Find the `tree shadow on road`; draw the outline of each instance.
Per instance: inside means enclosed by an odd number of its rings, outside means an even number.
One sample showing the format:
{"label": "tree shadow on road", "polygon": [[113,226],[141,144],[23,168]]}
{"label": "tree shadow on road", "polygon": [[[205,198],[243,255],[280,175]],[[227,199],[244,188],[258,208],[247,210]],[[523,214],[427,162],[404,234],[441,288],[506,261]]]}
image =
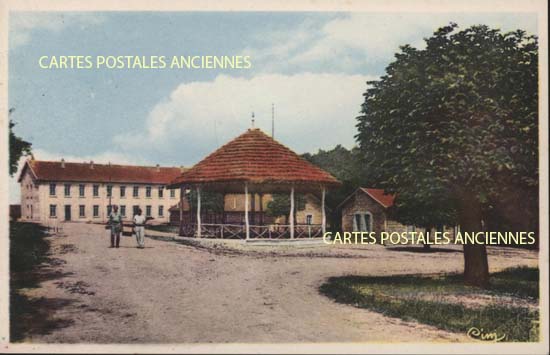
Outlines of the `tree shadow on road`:
{"label": "tree shadow on road", "polygon": [[28,223],[11,223],[10,229],[10,342],[21,342],[34,334],[49,334],[55,330],[69,326],[74,322],[70,320],[60,319],[54,317],[55,312],[73,303],[73,300],[61,298],[48,298],[44,297],[36,298],[29,297],[25,292],[31,289],[40,287],[41,282],[65,278],[74,274],[58,270],[66,262],[60,258],[51,257],[49,236],[45,232],[43,227]]}

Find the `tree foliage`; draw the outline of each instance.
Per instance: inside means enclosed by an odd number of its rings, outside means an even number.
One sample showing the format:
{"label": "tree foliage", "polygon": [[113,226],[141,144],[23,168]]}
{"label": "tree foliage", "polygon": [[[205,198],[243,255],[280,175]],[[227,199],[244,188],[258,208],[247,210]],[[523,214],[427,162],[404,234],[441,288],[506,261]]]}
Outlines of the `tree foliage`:
{"label": "tree foliage", "polygon": [[[290,214],[290,194],[272,194],[272,200],[267,203],[266,215],[273,217],[285,217],[285,221],[287,221]],[[295,194],[294,199],[295,206],[294,213],[305,209],[306,201],[304,194]]]}
{"label": "tree foliage", "polygon": [[[9,173],[12,177],[17,171],[18,167],[18,163],[21,157],[31,154],[31,143],[28,142],[19,137],[14,133],[13,128],[15,126],[14,122],[10,120],[9,125]],[[13,108],[8,111],[10,115],[14,110]]]}
{"label": "tree foliage", "polygon": [[360,185],[360,173],[361,165],[359,161],[359,148],[354,148],[349,150],[339,144],[331,150],[320,150],[315,154],[307,153],[303,154],[302,157],[317,166],[330,173],[343,183],[338,189],[330,190],[327,192],[326,199],[327,205],[334,208]]}
{"label": "tree foliage", "polygon": [[330,173],[340,181],[342,185],[335,189],[328,190],[326,194],[326,203],[332,212],[327,215],[332,230],[337,231],[341,229],[341,212],[336,207],[348,196],[352,193],[360,186],[370,186],[370,182],[360,179],[365,175],[361,173],[362,166],[360,160],[360,150],[356,147],[349,150],[338,144],[336,147],[330,150],[320,150],[315,154],[307,153],[303,154],[302,157],[317,166]]}
{"label": "tree foliage", "polygon": [[[201,212],[204,213],[208,212],[217,213],[222,213],[224,210],[224,198],[223,194],[215,192],[209,191],[201,190]],[[192,211],[197,211],[197,194],[196,189],[191,189],[186,195],[187,200]]]}
{"label": "tree foliage", "polygon": [[[358,140],[366,179],[372,181],[390,193],[397,193],[395,214],[405,219],[457,219],[464,230],[480,230],[483,213],[501,200],[503,195],[512,190],[536,191],[538,184],[538,90],[538,39],[520,30],[505,33],[483,26],[474,26],[459,32],[455,23],[438,29],[426,42],[426,49],[403,46],[380,80],[369,82],[358,123]],[[468,264],[483,269],[486,263],[485,248],[479,248],[474,251],[465,249],[466,268],[465,273],[468,282],[481,284],[487,281],[487,270],[468,270]],[[473,254],[485,260],[469,262]]]}

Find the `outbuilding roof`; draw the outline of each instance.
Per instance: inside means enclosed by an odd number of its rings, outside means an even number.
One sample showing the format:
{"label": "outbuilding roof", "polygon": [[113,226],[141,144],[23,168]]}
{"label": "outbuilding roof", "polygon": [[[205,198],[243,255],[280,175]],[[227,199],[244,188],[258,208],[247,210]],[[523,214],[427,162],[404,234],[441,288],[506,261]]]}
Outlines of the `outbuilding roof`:
{"label": "outbuilding roof", "polygon": [[384,193],[384,189],[366,188],[360,188],[361,190],[369,195],[380,204],[384,207],[387,208],[393,206],[395,198],[395,195],[391,194],[386,194]]}
{"label": "outbuilding roof", "polygon": [[327,172],[307,161],[288,148],[258,129],[248,129],[246,132],[224,145],[175,179],[171,185],[215,183],[249,182],[255,184],[319,184],[327,186],[333,186],[341,184],[338,180]]}
{"label": "outbuilding roof", "polygon": [[182,168],[173,167],[147,166],[118,165],[114,164],[79,163],[60,161],[41,161],[32,159],[27,161],[19,176],[19,182],[27,169],[29,169],[35,180],[44,181],[91,182],[135,183],[156,184],[167,184],[182,173]]}
{"label": "outbuilding roof", "polygon": [[392,194],[386,194],[383,189],[360,187],[343,200],[336,208],[340,208],[349,201],[351,197],[355,196],[359,191],[366,194],[382,206],[382,207],[387,208],[393,206],[396,195]]}

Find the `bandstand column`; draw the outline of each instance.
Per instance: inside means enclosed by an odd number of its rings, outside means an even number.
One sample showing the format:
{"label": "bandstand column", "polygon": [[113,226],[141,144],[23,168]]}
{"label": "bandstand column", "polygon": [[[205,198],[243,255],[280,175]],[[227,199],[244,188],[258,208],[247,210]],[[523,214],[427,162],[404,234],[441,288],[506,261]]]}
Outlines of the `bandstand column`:
{"label": "bandstand column", "polygon": [[259,196],[259,212],[260,210],[259,219],[259,224],[263,226],[264,222],[263,211],[263,193],[260,193]]}
{"label": "bandstand column", "polygon": [[324,186],[322,189],[322,200],[321,198],[322,204],[322,208],[321,206],[322,212],[322,231],[323,237],[326,232],[326,217],[325,204],[325,200],[326,190]]}
{"label": "bandstand column", "polygon": [[246,239],[247,241],[250,237],[249,220],[249,199],[248,188],[248,184],[249,183],[245,182],[245,227]]}
{"label": "bandstand column", "polygon": [[180,200],[179,204],[180,208],[179,214],[180,220],[180,235],[183,235],[183,222],[184,224],[183,217],[183,205],[184,191],[184,187],[183,184],[180,188]]}
{"label": "bandstand column", "polygon": [[200,187],[198,187],[196,188],[197,196],[197,237],[200,238],[201,238],[201,192]]}
{"label": "bandstand column", "polygon": [[290,238],[293,239],[294,239],[294,193],[294,186],[291,187],[290,200],[290,213],[289,217],[290,227]]}

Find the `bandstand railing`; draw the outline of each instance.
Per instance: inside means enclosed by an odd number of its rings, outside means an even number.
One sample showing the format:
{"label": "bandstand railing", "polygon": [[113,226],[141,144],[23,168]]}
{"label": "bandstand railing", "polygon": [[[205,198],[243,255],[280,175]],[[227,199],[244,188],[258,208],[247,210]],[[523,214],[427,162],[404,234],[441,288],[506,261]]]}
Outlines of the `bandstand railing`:
{"label": "bandstand railing", "polygon": [[[201,223],[201,238],[237,239],[246,239],[246,226],[243,224],[215,224]],[[267,225],[249,225],[250,239],[291,239],[290,225],[276,224],[271,224]],[[318,224],[299,224],[294,226],[294,239],[299,238],[322,238],[322,225]],[[189,224],[183,224],[180,228],[180,236],[189,237],[197,237],[197,226],[194,222]]]}

